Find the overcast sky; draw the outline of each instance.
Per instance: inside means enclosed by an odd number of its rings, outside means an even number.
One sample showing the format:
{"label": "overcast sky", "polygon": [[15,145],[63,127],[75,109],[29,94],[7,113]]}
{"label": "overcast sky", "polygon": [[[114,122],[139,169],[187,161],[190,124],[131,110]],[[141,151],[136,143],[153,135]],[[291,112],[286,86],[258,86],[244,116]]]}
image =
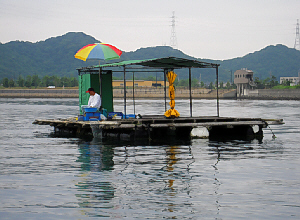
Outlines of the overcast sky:
{"label": "overcast sky", "polygon": [[200,58],[218,59],[222,60],[239,57],[259,50],[269,45],[283,44],[293,49],[295,43],[297,19],[300,19],[300,0],[178,0],[97,0],[0,0],[0,42],[5,43],[16,40],[33,42],[42,41],[52,37],[60,36],[70,32],[83,32],[103,42],[113,44],[125,52],[134,51],[142,47],[150,47],[164,45],[170,45],[172,12],[175,11],[175,30],[178,49],[189,55]]}

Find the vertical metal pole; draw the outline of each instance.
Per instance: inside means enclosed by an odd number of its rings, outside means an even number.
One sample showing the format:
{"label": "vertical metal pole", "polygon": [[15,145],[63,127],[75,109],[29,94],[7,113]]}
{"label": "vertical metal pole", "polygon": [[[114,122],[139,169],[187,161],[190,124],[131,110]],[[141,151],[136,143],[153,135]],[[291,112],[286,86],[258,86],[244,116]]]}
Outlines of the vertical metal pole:
{"label": "vertical metal pole", "polygon": [[124,64],[124,81],[123,79],[124,85],[124,109],[125,119],[126,117],[126,68]]}
{"label": "vertical metal pole", "polygon": [[80,114],[82,114],[81,110],[82,100],[82,88],[83,90],[82,85],[82,76],[80,70],[78,70],[79,79],[80,83],[81,84],[77,86],[79,86],[79,110]]}
{"label": "vertical metal pole", "polygon": [[165,111],[167,111],[166,100],[166,75],[167,71],[168,70],[164,69],[164,94],[165,92],[164,97],[165,107]]}
{"label": "vertical metal pole", "polygon": [[134,71],[133,73],[133,99],[134,113],[135,116],[135,87],[134,80],[135,76],[134,78]]}
{"label": "vertical metal pole", "polygon": [[[99,88],[100,86],[99,91],[100,94],[99,94],[101,98],[101,102],[102,100],[102,68],[99,68]],[[100,61],[99,64],[100,66]]]}
{"label": "vertical metal pole", "polygon": [[192,98],[191,83],[191,68],[189,68],[189,88],[190,102],[190,117],[192,117]]}
{"label": "vertical metal pole", "polygon": [[217,91],[217,115],[219,118],[219,98],[218,83],[218,64],[216,67],[216,77]]}

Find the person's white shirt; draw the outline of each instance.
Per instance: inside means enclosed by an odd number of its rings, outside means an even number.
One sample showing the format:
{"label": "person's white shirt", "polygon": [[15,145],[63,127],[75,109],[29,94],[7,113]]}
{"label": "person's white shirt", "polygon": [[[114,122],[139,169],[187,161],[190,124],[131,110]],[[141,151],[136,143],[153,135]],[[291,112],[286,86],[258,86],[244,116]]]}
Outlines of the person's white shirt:
{"label": "person's white shirt", "polygon": [[88,106],[91,107],[96,108],[100,108],[101,104],[101,98],[99,94],[95,93],[92,97],[92,95],[90,95],[88,103]]}

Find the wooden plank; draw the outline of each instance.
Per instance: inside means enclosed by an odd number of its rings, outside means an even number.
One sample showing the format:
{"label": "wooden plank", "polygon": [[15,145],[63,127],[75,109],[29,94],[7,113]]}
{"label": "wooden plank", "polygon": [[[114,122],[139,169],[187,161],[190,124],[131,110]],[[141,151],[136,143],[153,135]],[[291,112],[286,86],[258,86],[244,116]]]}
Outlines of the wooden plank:
{"label": "wooden plank", "polygon": [[218,126],[233,126],[252,125],[261,125],[266,126],[266,124],[262,121],[237,121],[235,122],[213,122],[195,123],[181,123],[163,124],[152,124],[149,126],[153,128],[164,127],[199,127]]}
{"label": "wooden plank", "polygon": [[276,125],[285,124],[283,121],[283,119],[262,119],[262,120],[267,122],[269,126],[270,125]]}
{"label": "wooden plank", "polygon": [[47,125],[60,127],[67,126],[73,127],[75,126],[90,127],[90,124],[95,124],[103,126],[107,125],[108,127],[121,128],[133,128],[138,125],[140,126],[147,127],[149,126],[154,128],[157,127],[182,127],[215,126],[223,126],[230,125],[234,126],[243,125],[262,125],[266,126],[265,122],[272,125],[284,124],[283,119],[268,119],[246,118],[231,118],[205,117],[195,117],[191,118],[167,119],[160,118],[154,119],[139,119],[127,120],[105,121],[77,121],[49,119],[36,119],[32,124]]}

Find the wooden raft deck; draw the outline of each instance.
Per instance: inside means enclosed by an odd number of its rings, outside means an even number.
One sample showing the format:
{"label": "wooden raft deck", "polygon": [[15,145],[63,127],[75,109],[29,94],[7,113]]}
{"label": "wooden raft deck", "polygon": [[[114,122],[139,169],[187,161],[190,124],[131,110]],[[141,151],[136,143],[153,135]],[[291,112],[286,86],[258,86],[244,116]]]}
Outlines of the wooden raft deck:
{"label": "wooden raft deck", "polygon": [[[162,116],[154,115],[146,115],[136,119],[122,119],[99,121],[77,121],[76,118],[62,119],[36,119],[33,124],[53,126],[56,134],[70,134],[79,137],[95,136],[103,138],[111,137],[121,139],[126,138],[124,139],[138,140],[143,139],[151,141],[152,140],[167,140],[171,139],[186,140],[191,138],[191,132],[193,128],[206,127],[209,133],[209,139],[215,140],[226,139],[263,139],[263,128],[265,128],[269,125],[275,125],[284,124],[282,119],[241,118],[221,117],[212,116],[196,117],[181,117],[174,119],[168,119]],[[254,132],[253,126],[257,126],[256,132]]]}

